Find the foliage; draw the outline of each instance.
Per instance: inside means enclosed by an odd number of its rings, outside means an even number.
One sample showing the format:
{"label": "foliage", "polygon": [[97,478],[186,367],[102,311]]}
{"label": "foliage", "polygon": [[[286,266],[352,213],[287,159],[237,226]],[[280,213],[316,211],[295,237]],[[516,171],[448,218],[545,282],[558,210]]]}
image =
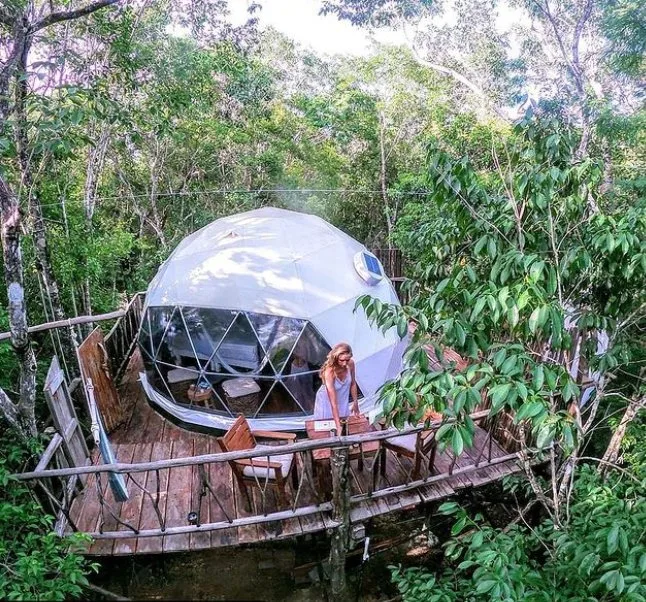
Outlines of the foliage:
{"label": "foliage", "polygon": [[0,441],[3,453],[0,457],[0,568],[0,598],[10,600],[56,600],[77,599],[83,596],[83,586],[88,583],[87,576],[91,570],[96,570],[97,566],[90,564],[78,553],[87,536],[78,534],[62,539],[53,532],[53,518],[46,515],[25,486],[11,479],[9,475],[18,471],[24,464],[30,453],[38,451],[39,446],[36,442],[32,443],[33,450],[27,450],[22,442],[18,443],[5,434]]}
{"label": "foliage", "polygon": [[591,602],[597,600],[616,600],[640,602],[646,599],[646,546],[643,541],[643,525],[646,518],[646,490],[644,486],[645,464],[632,465],[635,473],[630,475],[615,473],[609,481],[603,482],[591,466],[584,466],[576,483],[569,506],[570,520],[566,529],[558,529],[547,519],[534,528],[520,522],[503,529],[489,526],[478,513],[473,518],[453,501],[440,505],[440,514],[455,516],[450,539],[444,546],[445,560],[442,570],[435,574],[422,568],[391,567],[393,579],[406,602],[492,601],[497,600],[539,602]]}
{"label": "foliage", "polygon": [[[606,201],[600,193],[601,169],[594,161],[575,159],[576,133],[552,123],[531,120],[519,125],[504,158],[494,155],[495,168],[476,171],[467,156],[457,159],[440,150],[430,149],[427,188],[434,188],[428,199],[410,207],[417,226],[398,237],[417,262],[412,273],[418,285],[408,307],[389,306],[365,296],[358,302],[383,330],[396,326],[403,337],[411,320],[417,325],[406,354],[407,366],[400,378],[382,388],[383,408],[397,426],[418,422],[429,408],[453,418],[438,430],[438,441],[459,453],[473,442],[474,425],[469,416],[486,401],[492,415],[510,411],[528,433],[526,444],[558,453],[562,461],[575,457],[605,397],[620,389],[625,398],[641,393],[643,379],[615,380],[642,356],[634,354],[644,340],[640,325],[645,318],[646,222],[643,204],[625,205]],[[446,346],[469,358],[469,368],[461,371],[442,357]],[[557,484],[558,497],[548,504],[558,522],[564,488]],[[431,344],[444,367],[429,366],[426,347]]]}

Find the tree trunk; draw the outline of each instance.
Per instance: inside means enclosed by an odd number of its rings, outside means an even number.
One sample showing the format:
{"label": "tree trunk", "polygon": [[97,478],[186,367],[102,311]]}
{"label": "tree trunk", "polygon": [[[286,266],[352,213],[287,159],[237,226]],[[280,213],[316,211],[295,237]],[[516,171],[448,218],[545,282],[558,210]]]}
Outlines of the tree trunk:
{"label": "tree trunk", "polygon": [[[33,237],[36,262],[36,266],[41,276],[46,296],[50,303],[53,320],[58,321],[66,318],[60,296],[59,288],[50,259],[51,255],[47,238],[47,233],[40,200],[34,192],[34,185],[28,150],[29,144],[27,133],[26,105],[27,91],[27,59],[31,43],[31,37],[27,36],[16,70],[16,103],[15,108],[16,124],[15,129],[22,186],[29,209],[31,220],[31,232]],[[70,331],[65,329],[61,333],[61,351],[65,357],[74,358],[75,354]],[[75,363],[71,363],[74,372],[71,376],[76,376]],[[48,308],[44,307],[45,313],[48,314]]]}
{"label": "tree trunk", "polygon": [[9,322],[11,334],[11,343],[17,356],[20,367],[20,400],[14,405],[4,393],[0,405],[5,416],[11,424],[15,426],[21,435],[35,436],[37,432],[35,417],[36,377],[36,361],[29,337],[23,282],[23,270],[20,240],[21,218],[18,199],[4,179],[0,176],[0,215],[2,227],[2,244],[5,282],[8,296]]}
{"label": "tree trunk", "polygon": [[385,133],[385,119],[382,111],[379,116],[379,130],[380,152],[380,181],[382,198],[386,220],[387,230],[387,242],[388,248],[392,248],[392,231],[394,226],[387,194],[386,179],[386,164],[385,143],[384,139]]}
{"label": "tree trunk", "polygon": [[621,449],[621,445],[628,426],[632,421],[640,410],[646,408],[646,395],[638,398],[636,397],[631,400],[617,428],[612,437],[604,454],[602,463],[599,466],[599,472],[604,475],[611,466],[617,463]]}

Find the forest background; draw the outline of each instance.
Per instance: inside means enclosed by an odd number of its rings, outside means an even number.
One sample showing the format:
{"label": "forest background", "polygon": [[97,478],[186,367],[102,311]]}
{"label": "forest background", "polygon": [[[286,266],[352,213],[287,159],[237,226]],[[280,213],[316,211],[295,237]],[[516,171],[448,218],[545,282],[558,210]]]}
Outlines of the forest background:
{"label": "forest background", "polygon": [[[115,309],[131,293],[144,289],[157,268],[182,238],[218,217],[268,204],[318,214],[371,247],[396,246],[403,249],[413,281],[410,306],[403,313],[365,303],[367,312],[385,327],[413,318],[420,327],[409,357],[426,333],[493,369],[489,375],[479,366],[459,390],[449,368],[440,380],[422,364],[385,394],[394,418],[408,418],[429,405],[450,413],[440,400],[464,395],[457,427],[442,435],[458,451],[469,439],[469,389],[490,388],[499,407],[519,412],[558,454],[553,483],[529,483],[550,521],[560,529],[570,520],[570,500],[583,451],[614,466],[628,424],[630,470],[643,476],[642,426],[644,295],[646,261],[644,107],[645,8],[635,0],[517,0],[513,5],[523,17],[504,33],[496,26],[497,13],[506,7],[496,0],[462,0],[449,3],[403,0],[329,0],[322,10],[363,28],[407,27],[410,43],[400,46],[376,45],[372,53],[361,57],[320,56],[273,30],[261,30],[262,4],[249,4],[247,23],[232,26],[225,1],[104,0],[83,5],[13,1],[0,6],[0,207],[2,215],[4,282],[0,325],[13,335],[0,349],[0,406],[3,422],[2,478],[27,460],[31,448],[23,442],[40,432],[46,412],[37,392],[52,353],[70,352],[70,335],[28,337],[26,325]],[[537,547],[548,545],[553,561],[553,593],[573,598],[560,581],[586,557],[586,584],[580,598],[643,600],[646,553],[641,537],[629,538],[635,519],[611,487],[606,524],[576,535],[577,542],[606,537],[605,557],[581,556],[581,545],[564,560],[555,530],[534,540],[524,532],[526,557],[517,559],[521,584]],[[47,586],[60,595],[78,594],[77,583],[84,579],[81,560],[71,554],[61,569],[60,548],[48,541],[49,557],[32,553],[34,541],[17,543],[14,525],[23,520],[38,534],[44,523],[17,488],[2,495],[0,556],[17,578],[0,578],[0,594],[24,597]],[[563,350],[573,342],[567,314],[576,308],[587,364],[604,378],[594,403],[589,405],[575,377],[570,378]],[[503,591],[502,560],[488,556],[460,564],[465,579],[485,583],[473,599],[525,599],[526,591]],[[410,599],[434,581],[433,575],[394,572]],[[433,588],[439,599],[460,599],[461,582]],[[508,545],[496,531],[476,544],[492,548]],[[611,345],[597,354],[599,331],[609,333]],[[606,486],[591,475],[579,481],[587,489]],[[496,562],[498,572],[488,579],[476,570]],[[643,502],[644,488],[620,492]],[[625,531],[613,529],[617,520],[626,520]],[[537,344],[544,344],[540,362],[535,359]],[[464,516],[457,537],[471,519]],[[65,578],[48,580],[53,571]]]}

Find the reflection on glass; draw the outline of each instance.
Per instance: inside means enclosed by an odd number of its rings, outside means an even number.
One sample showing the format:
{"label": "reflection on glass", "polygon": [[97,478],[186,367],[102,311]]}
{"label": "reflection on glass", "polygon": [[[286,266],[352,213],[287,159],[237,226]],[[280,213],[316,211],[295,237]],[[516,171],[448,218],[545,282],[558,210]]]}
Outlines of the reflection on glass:
{"label": "reflection on glass", "polygon": [[179,355],[190,355],[187,351],[192,351],[199,367],[205,370],[217,371],[217,362],[214,356],[214,352],[228,329],[236,314],[226,310],[211,310],[200,308],[183,307],[181,311],[185,322],[185,330],[181,335],[177,334],[173,341],[173,346]]}
{"label": "reflection on glass", "polygon": [[240,312],[228,330],[221,343],[217,348],[214,355],[215,371],[236,374],[257,372],[261,366],[261,353],[259,353],[259,344],[254,332],[245,314]]}
{"label": "reflection on glass", "polygon": [[305,412],[310,415],[313,412],[316,393],[320,380],[317,372],[307,371],[303,369],[307,366],[299,366],[292,363],[291,370],[291,375],[285,377],[283,382],[290,393],[300,404]]}
{"label": "reflection on glass", "polygon": [[198,410],[234,416],[241,413],[247,416],[292,415],[312,414],[316,390],[320,383],[318,372],[330,348],[313,326],[305,320],[219,309],[186,307],[179,308],[157,307],[148,309],[139,337],[139,342],[146,371],[152,385],[175,403]]}
{"label": "reflection on glass", "polygon": [[156,357],[159,351],[162,342],[165,337],[167,329],[170,324],[172,316],[178,311],[177,308],[161,307],[150,307],[148,312],[153,349],[153,356]]}
{"label": "reflection on glass", "polygon": [[296,342],[305,324],[304,320],[280,317],[262,314],[249,313],[248,317],[264,349],[267,353],[269,361],[276,373],[280,373],[283,369]]}
{"label": "reflection on glass", "polygon": [[311,369],[318,369],[323,365],[330,350],[330,346],[326,343],[322,337],[310,323],[308,323],[298,341],[293,354],[296,357],[301,357],[310,365]]}

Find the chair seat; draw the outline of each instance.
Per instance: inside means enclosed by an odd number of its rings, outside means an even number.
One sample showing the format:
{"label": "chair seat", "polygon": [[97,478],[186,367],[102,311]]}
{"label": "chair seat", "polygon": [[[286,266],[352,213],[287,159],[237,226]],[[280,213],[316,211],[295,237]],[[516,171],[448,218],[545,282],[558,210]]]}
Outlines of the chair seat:
{"label": "chair seat", "polygon": [[407,451],[414,455],[416,450],[417,440],[417,433],[408,434],[395,437],[385,440],[385,444],[390,447],[399,448]]}
{"label": "chair seat", "polygon": [[[280,463],[281,467],[281,473],[283,477],[287,476],[291,467],[294,458],[294,454],[277,454],[279,455],[263,456],[252,459],[264,462],[273,462]],[[264,479],[276,479],[276,472],[274,468],[269,468],[262,466],[245,466],[242,474],[246,477]],[[258,445],[254,448],[256,452],[262,450],[276,451],[276,446],[262,445]]]}

